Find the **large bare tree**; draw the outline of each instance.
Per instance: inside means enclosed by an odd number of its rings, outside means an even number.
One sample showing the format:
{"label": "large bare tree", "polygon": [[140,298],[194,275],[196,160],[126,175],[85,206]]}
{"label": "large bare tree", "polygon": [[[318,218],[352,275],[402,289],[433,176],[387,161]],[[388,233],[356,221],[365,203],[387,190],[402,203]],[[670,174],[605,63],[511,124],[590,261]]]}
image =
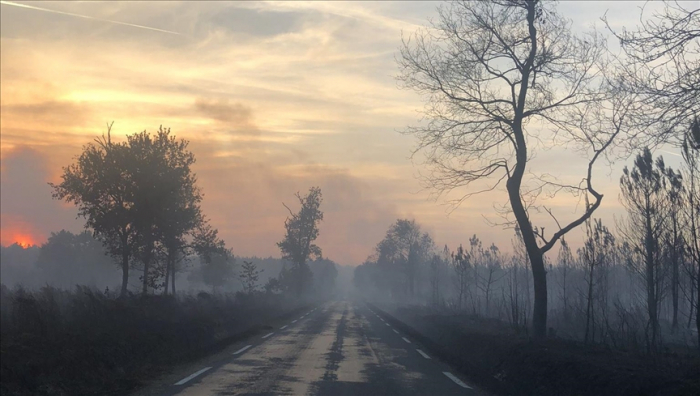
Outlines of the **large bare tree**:
{"label": "large bare tree", "polygon": [[638,124],[638,129],[653,129],[654,133],[645,135],[650,139],[646,144],[655,144],[670,141],[680,142],[694,118],[700,111],[700,8],[697,3],[666,0],[661,8],[656,11],[649,11],[645,5],[640,12],[638,25],[630,29],[614,29],[605,16],[603,19],[608,29],[619,41],[622,51],[619,59],[618,66],[624,77],[617,80],[617,88],[623,91],[636,93],[639,105],[634,118]]}
{"label": "large bare tree", "polygon": [[[468,186],[477,181],[486,181],[485,190],[497,189],[505,183],[511,212],[522,233],[534,279],[533,333],[537,339],[546,336],[547,310],[547,286],[544,256],[562,236],[583,223],[600,205],[604,196],[593,187],[592,174],[595,163],[605,157],[623,131],[623,120],[632,102],[628,96],[613,100],[609,93],[609,80],[604,74],[606,67],[606,43],[596,32],[576,37],[572,32],[571,22],[557,14],[550,3],[520,0],[457,1],[438,7],[439,16],[428,28],[419,30],[403,43],[398,61],[401,72],[399,78],[402,85],[423,95],[425,99],[424,121],[406,131],[419,139],[415,153],[423,152],[431,172],[425,179],[438,195]],[[586,159],[581,178],[571,181],[559,180],[546,173],[532,174],[530,165],[537,144],[547,147],[563,143]],[[567,190],[582,199],[587,195],[592,204],[574,218],[560,222],[538,197],[543,193],[555,194]],[[532,216],[539,211],[550,214],[558,229],[547,236],[543,228],[533,226]],[[452,201],[457,205],[470,196],[483,190],[479,187]]]}

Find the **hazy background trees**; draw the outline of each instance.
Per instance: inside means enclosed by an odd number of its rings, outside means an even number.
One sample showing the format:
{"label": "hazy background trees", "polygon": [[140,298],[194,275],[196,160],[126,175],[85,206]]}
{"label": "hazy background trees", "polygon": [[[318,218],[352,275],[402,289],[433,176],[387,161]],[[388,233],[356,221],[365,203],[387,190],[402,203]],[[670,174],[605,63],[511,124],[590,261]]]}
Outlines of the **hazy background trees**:
{"label": "hazy background trees", "polygon": [[290,208],[283,204],[290,214],[285,223],[286,234],[283,240],[278,243],[283,259],[292,262],[292,267],[284,270],[282,277],[286,282],[290,282],[299,297],[311,284],[314,275],[306,262],[311,258],[322,258],[322,249],[313,243],[319,235],[318,223],[323,220],[323,213],[320,209],[322,194],[320,188],[312,186],[306,196],[302,197],[299,193],[295,193],[301,207],[296,214]]}

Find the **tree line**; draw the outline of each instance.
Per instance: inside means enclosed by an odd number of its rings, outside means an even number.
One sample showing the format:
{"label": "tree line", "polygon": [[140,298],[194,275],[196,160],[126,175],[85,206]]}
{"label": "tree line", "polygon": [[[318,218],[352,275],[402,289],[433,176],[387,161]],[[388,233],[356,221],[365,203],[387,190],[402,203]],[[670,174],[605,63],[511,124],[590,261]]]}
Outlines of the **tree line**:
{"label": "tree line", "polygon": [[[698,217],[700,191],[697,178],[699,152],[691,149],[698,146],[692,131],[688,136],[684,166],[677,171],[665,164],[662,156],[655,157],[647,147],[637,155],[631,168],[625,167],[620,180],[620,198],[626,210],[625,216],[611,225],[595,217],[585,220],[582,245],[574,252],[563,238],[557,256],[544,256],[549,284],[548,314],[552,315],[549,331],[588,343],[603,343],[619,347],[645,348],[654,352],[665,341],[689,342],[693,329],[697,334],[700,303],[700,275]],[[522,332],[535,319],[532,304],[535,297],[534,281],[522,232],[516,226],[510,253],[506,254],[495,244],[487,245],[474,234],[464,246],[439,248],[414,220],[399,219],[393,224],[365,262],[355,270],[354,285],[366,295],[394,302],[410,302],[500,319]]]}
{"label": "tree line", "polygon": [[[101,243],[106,253],[118,261],[122,274],[120,297],[127,296],[131,268],[143,273],[139,278],[143,295],[160,290],[166,295],[176,291],[176,275],[193,260],[200,260],[199,271],[189,276],[212,286],[213,291],[237,278],[249,294],[259,289],[258,279],[262,272],[253,261],[243,261],[238,275],[234,270],[235,261],[232,253],[200,208],[203,196],[197,184],[196,174],[191,170],[196,156],[188,149],[189,141],[175,138],[168,128],[161,127],[153,136],[146,131],[129,135],[121,142],[112,141],[110,124],[106,133],[84,147],[76,162],[64,168],[60,183],[50,183],[54,198],[73,203],[78,207],[78,215],[86,220],[85,227],[92,231],[92,237]],[[322,200],[321,188],[312,187],[306,196],[296,195],[302,208],[296,213],[285,205],[290,215],[285,222],[286,237],[278,243],[283,259],[292,265],[288,268],[284,265],[276,278],[270,279],[264,289],[270,292],[288,292],[299,296],[312,290],[313,272],[308,264],[309,259],[314,259],[314,266],[321,280],[331,285],[321,287],[327,296],[338,272],[333,262],[322,257],[321,249],[313,243],[319,234],[318,224],[324,218],[320,207]],[[63,232],[51,236],[48,244],[42,247],[42,254],[68,235]],[[79,234],[77,238],[89,239],[86,234]]]}

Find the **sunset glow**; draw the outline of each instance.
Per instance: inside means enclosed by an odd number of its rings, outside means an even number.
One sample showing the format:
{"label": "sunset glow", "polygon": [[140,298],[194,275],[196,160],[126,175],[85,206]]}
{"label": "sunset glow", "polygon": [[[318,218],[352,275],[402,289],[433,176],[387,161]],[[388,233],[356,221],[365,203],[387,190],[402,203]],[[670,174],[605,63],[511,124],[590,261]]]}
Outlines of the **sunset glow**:
{"label": "sunset glow", "polygon": [[[2,190],[3,244],[44,242],[39,236],[63,229],[80,231],[84,223],[73,206],[53,200],[47,182],[56,182],[61,168],[70,164],[83,146],[105,132],[107,123],[113,121],[112,139],[119,140],[134,132],[169,127],[177,137],[187,139],[198,160],[194,168],[206,197],[202,207],[236,254],[276,256],[287,212],[281,203],[294,201],[294,193],[318,184],[324,192],[325,219],[321,226],[319,245],[327,247],[323,254],[343,264],[357,265],[367,257],[388,226],[400,217],[414,218],[439,241],[456,247],[476,233],[485,240],[508,248],[513,231],[490,227],[501,220],[493,207],[507,203],[501,190],[472,198],[452,212],[443,199],[436,202],[417,179],[421,158],[409,159],[415,140],[398,132],[417,121],[422,102],[417,94],[396,88],[397,65],[394,59],[403,32],[409,33],[436,15],[435,2],[54,2],[38,3],[2,2],[1,24]],[[560,11],[582,29],[608,11],[609,18],[634,23],[629,3],[562,2]],[[536,153],[544,165],[555,163],[558,178],[579,174],[583,162],[557,148],[542,148]],[[599,214],[612,222],[612,215],[621,209],[616,199],[621,165],[599,178],[600,190],[607,198]],[[547,204],[563,217],[573,215],[564,195]],[[31,232],[20,232],[7,219],[29,225]],[[542,223],[552,230],[556,226],[545,216]],[[455,199],[466,191],[457,191],[450,198]]]}

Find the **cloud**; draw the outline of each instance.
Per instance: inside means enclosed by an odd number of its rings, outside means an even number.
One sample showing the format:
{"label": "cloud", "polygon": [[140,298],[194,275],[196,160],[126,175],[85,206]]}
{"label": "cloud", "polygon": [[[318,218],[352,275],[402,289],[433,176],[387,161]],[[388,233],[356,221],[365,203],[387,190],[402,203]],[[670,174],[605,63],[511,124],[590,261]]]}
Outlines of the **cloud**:
{"label": "cloud", "polygon": [[198,98],[195,102],[195,108],[201,114],[219,123],[223,126],[234,131],[258,135],[259,133],[258,127],[254,125],[252,117],[252,109],[240,103],[232,103],[227,99],[214,99]]}

